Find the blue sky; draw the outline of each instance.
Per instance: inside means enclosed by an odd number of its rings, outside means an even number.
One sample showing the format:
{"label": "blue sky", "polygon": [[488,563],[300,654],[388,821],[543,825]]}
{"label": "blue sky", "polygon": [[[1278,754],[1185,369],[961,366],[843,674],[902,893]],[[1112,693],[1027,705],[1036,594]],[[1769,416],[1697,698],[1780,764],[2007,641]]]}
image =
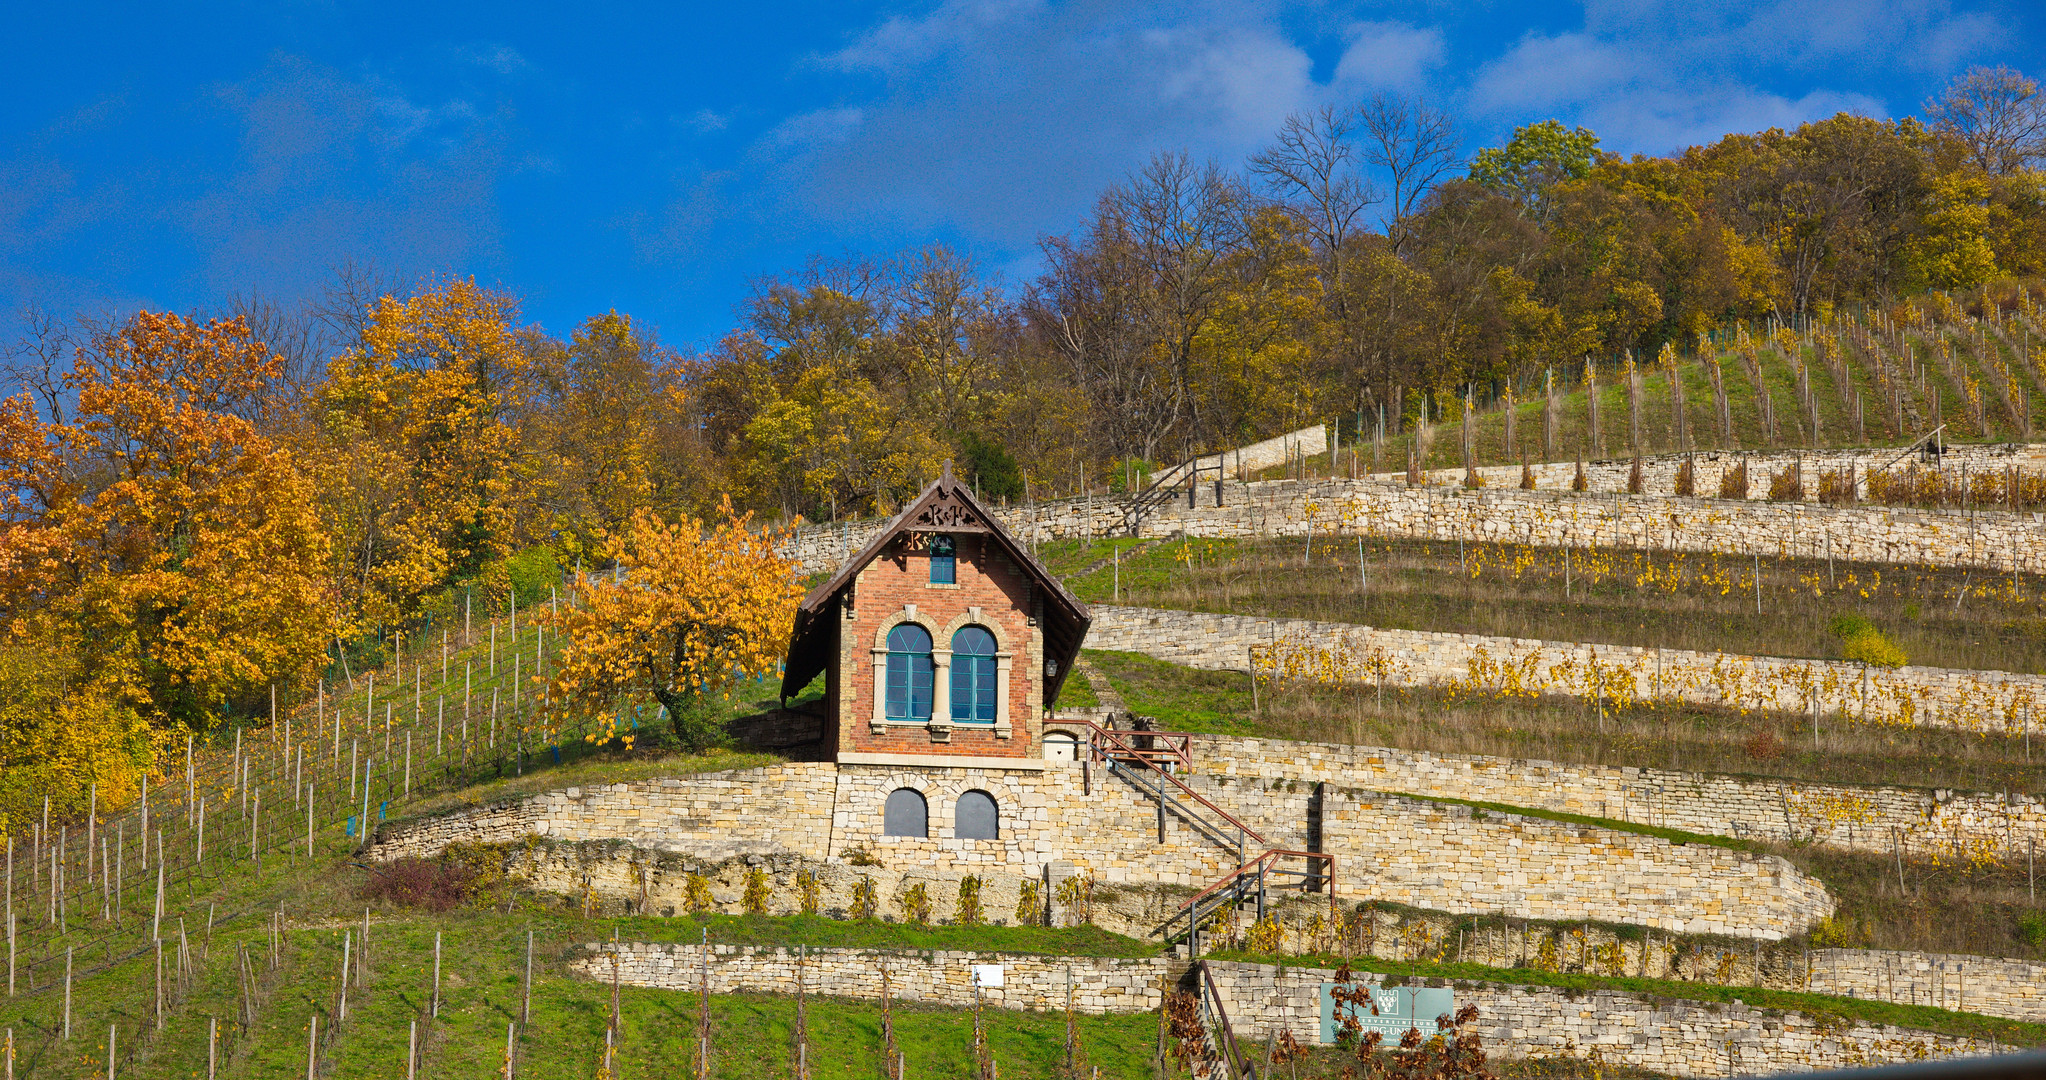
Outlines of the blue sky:
{"label": "blue sky", "polygon": [[24,304],[55,311],[204,310],[254,290],[285,301],[316,295],[336,265],[352,260],[404,281],[435,273],[473,275],[523,296],[527,317],[562,335],[585,316],[615,308],[655,324],[671,344],[706,344],[732,324],[734,307],[760,275],[796,269],[810,254],[887,253],[939,239],[968,250],[1015,288],[1036,272],[1036,238],[1072,228],[1101,189],[1159,150],[1183,150],[1235,166],[1291,111],[1390,90],[1421,94],[1462,119],[1467,150],[1498,142],[1517,125],[1553,116],[1593,127],[1613,150],[1658,154],[1729,131],[1788,125],[1840,111],[1904,116],[1970,63],[2003,63],[2046,76],[2046,5],[2018,0],[1827,0],[1742,4],[1711,0],[1566,3],[1055,3],[1030,0],[753,5],[378,4],[271,0],[231,5],[15,4],[0,112],[0,340],[12,340]]}

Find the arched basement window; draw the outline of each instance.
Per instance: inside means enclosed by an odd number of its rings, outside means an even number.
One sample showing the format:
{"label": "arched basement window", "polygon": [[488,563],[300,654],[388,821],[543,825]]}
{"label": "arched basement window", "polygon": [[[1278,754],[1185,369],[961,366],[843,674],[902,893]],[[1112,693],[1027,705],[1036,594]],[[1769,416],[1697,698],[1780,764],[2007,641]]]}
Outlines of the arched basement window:
{"label": "arched basement window", "polygon": [[900,788],[891,792],[887,798],[884,807],[884,835],[891,836],[925,838],[928,834],[928,814],[927,803],[923,795],[914,789]]}
{"label": "arched basement window", "polygon": [[956,547],[954,539],[950,536],[940,535],[932,538],[929,543],[929,581],[934,584],[956,584]]}
{"label": "arched basement window", "polygon": [[956,723],[993,723],[996,718],[997,695],[1000,691],[995,653],[996,641],[992,633],[982,626],[969,625],[956,632],[952,641],[950,703],[952,720]]}
{"label": "arched basement window", "polygon": [[895,720],[928,721],[931,717],[933,697],[933,675],[932,640],[928,631],[915,623],[904,623],[892,629],[887,637],[886,718]]}
{"label": "arched basement window", "polygon": [[991,840],[999,838],[998,807],[993,797],[986,792],[978,790],[969,790],[958,798],[955,815],[955,837],[962,839],[984,839]]}

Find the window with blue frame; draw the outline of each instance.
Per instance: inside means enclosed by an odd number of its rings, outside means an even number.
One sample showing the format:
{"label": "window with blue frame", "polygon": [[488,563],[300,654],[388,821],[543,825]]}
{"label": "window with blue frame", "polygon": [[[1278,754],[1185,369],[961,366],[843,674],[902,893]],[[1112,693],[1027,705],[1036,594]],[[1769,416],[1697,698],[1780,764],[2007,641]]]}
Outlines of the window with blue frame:
{"label": "window with blue frame", "polygon": [[891,630],[887,638],[887,657],[885,718],[896,720],[928,721],[932,717],[934,673],[932,653],[932,639],[928,631],[915,623],[904,623]]}
{"label": "window with blue frame", "polygon": [[984,627],[969,625],[956,632],[952,642],[950,701],[952,718],[955,723],[993,723],[996,718],[996,704],[1000,688],[997,683],[996,640],[990,631]]}
{"label": "window with blue frame", "polygon": [[956,546],[952,536],[935,536],[930,540],[928,549],[930,566],[929,581],[933,584],[956,584]]}

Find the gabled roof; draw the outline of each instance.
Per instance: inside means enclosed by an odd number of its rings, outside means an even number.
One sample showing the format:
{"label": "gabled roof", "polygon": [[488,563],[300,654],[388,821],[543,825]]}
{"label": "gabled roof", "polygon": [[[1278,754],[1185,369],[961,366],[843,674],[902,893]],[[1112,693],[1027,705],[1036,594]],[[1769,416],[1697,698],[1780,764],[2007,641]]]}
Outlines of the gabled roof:
{"label": "gabled roof", "polygon": [[897,538],[907,533],[983,534],[1031,579],[1043,605],[1042,627],[1047,659],[1057,663],[1057,672],[1044,698],[1047,706],[1056,699],[1091,624],[1091,612],[974,498],[969,488],[954,477],[948,461],[939,477],[825,581],[808,591],[799,604],[786,662],[782,697],[794,697],[831,663],[831,618],[836,615],[839,599],[861,570],[883,554]]}

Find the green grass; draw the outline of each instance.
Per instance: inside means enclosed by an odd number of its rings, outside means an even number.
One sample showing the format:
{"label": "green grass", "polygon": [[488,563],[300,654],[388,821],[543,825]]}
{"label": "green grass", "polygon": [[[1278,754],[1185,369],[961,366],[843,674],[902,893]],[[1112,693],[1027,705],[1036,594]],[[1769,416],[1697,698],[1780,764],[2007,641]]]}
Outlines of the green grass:
{"label": "green grass", "polygon": [[571,787],[584,787],[736,769],[757,768],[780,763],[785,759],[773,754],[726,749],[694,754],[662,749],[628,752],[616,747],[593,753],[564,754],[564,763],[556,767],[543,760],[532,765],[524,776],[515,775],[421,797],[404,807],[403,817],[393,814],[390,821],[409,821],[522,796]]}
{"label": "green grass", "polygon": [[1074,927],[920,925],[887,922],[834,920],[820,916],[696,915],[673,918],[629,917],[602,920],[597,926],[606,935],[614,929],[623,940],[693,943],[705,929],[712,943],[759,946],[924,950],[1004,952],[1050,955],[1137,958],[1159,955],[1163,945],[1130,938],[1090,926]]}
{"label": "green grass", "polygon": [[1732,837],[1698,833],[1620,820],[1542,809],[1432,795],[1401,795],[1414,800],[1464,806],[1478,810],[1594,827],[1662,839],[1678,845],[1697,844],[1747,852],[1766,851],[1765,845]]}
{"label": "green grass", "polygon": [[[1544,971],[1532,968],[1499,969],[1475,964],[1395,961],[1374,957],[1356,962],[1354,969],[1405,978],[1556,987],[1577,990],[1613,990],[1645,994],[1676,1001],[1731,1002],[1738,1000],[1750,1006],[1874,1024],[1883,1024],[1986,1041],[1992,1038],[2014,1046],[2046,1045],[2046,1024],[2003,1019],[1925,1006],[1895,1004],[1874,1000],[1750,987],[1735,987],[1634,977],[1611,977]],[[1283,964],[1299,967],[1341,968],[1345,959],[1336,955],[1279,956],[1221,951],[1210,954],[1217,959]]]}
{"label": "green grass", "polygon": [[1098,707],[1101,703],[1089,679],[1082,673],[1075,671],[1068,675],[1060,690],[1059,696],[1054,705],[1058,708],[1089,708]]}
{"label": "green grass", "polygon": [[[1838,660],[1845,652],[1830,624],[1841,616],[1859,617],[1896,644],[1913,665],[2046,672],[2046,576],[1852,562],[1731,555],[1602,549],[1575,552],[1567,569],[1560,549],[1512,544],[1364,539],[1365,574],[1359,575],[1359,538],[1323,536],[1307,558],[1302,538],[1264,541],[1204,540],[1162,543],[1133,557],[1122,569],[1122,604],[1313,619],[1386,628]],[[1107,574],[1099,571],[1067,582],[1088,603],[1108,603],[1114,590]],[[1753,581],[1761,573],[1761,610],[1757,610]]]}

